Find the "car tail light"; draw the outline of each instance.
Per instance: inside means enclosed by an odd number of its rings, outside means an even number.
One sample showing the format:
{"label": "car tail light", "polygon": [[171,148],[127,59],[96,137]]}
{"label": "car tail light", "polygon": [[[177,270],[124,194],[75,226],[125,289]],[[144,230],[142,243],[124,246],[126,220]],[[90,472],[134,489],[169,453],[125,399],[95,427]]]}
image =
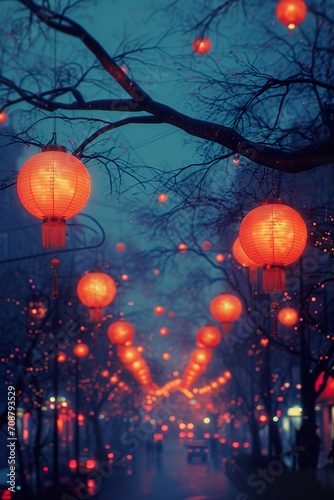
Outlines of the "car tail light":
{"label": "car tail light", "polygon": [[205,448],[204,452],[205,451],[207,453],[209,451],[208,448]]}
{"label": "car tail light", "polygon": [[189,453],[193,452],[193,449],[189,448],[188,450],[188,454]]}

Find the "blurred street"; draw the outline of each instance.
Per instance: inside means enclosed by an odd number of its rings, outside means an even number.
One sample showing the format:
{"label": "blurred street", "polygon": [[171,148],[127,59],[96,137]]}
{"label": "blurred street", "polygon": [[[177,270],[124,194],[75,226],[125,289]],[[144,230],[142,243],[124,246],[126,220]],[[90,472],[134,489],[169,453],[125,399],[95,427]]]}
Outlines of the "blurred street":
{"label": "blurred street", "polygon": [[111,497],[116,500],[127,498],[133,500],[214,500],[231,500],[236,498],[238,491],[236,487],[225,474],[221,463],[214,464],[210,457],[207,464],[196,461],[188,464],[186,450],[183,444],[176,440],[170,441],[166,440],[163,445],[163,449],[160,459],[154,451],[150,456],[142,449],[133,456],[132,465],[127,472],[113,474],[95,498],[99,500],[109,500]]}

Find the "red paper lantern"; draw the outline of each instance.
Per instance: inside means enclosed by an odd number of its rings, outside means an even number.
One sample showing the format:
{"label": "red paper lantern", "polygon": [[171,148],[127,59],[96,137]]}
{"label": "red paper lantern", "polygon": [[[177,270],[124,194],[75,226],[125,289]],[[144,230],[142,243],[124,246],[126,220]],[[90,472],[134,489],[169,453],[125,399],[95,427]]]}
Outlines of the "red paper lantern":
{"label": "red paper lantern", "polygon": [[257,282],[257,270],[259,266],[247,256],[242,247],[240,243],[240,239],[238,236],[233,245],[232,250],[233,255],[237,262],[243,266],[241,267],[245,267],[249,268],[249,278],[252,288],[252,290]]}
{"label": "red paper lantern", "polygon": [[88,199],[90,191],[90,179],[86,167],[73,155],[67,153],[64,147],[55,145],[46,148],[40,153],[33,156],[24,164],[19,173],[17,181],[18,195],[23,206],[33,215],[43,220],[42,233],[42,247],[54,249],[65,247],[66,233],[66,219],[74,216],[83,208]]}
{"label": "red paper lantern", "polygon": [[102,308],[108,305],[114,300],[116,293],[116,285],[112,278],[106,274],[101,272],[91,272],[91,273],[84,275],[80,280],[77,286],[77,290],[78,296],[81,302],[90,308],[90,321],[95,322],[102,322]]}
{"label": "red paper lantern", "polygon": [[242,311],[242,304],[239,298],[232,294],[224,293],[217,296],[211,301],[210,306],[210,311],[213,317],[218,320],[222,322],[222,326],[223,332],[227,333],[231,331],[231,322],[232,322],[238,319]]}
{"label": "red paper lantern", "polygon": [[215,347],[220,343],[221,339],[221,333],[218,328],[212,325],[205,325],[199,329],[197,333],[196,338],[198,345],[200,345],[208,347]]}
{"label": "red paper lantern", "polygon": [[130,343],[134,340],[135,332],[134,328],[131,324],[124,320],[120,320],[111,324],[108,329],[107,333],[111,343],[116,344],[123,344]]}
{"label": "red paper lantern", "polygon": [[280,0],[276,7],[276,16],[279,21],[290,29],[294,29],[295,27],[303,22],[307,14],[307,6],[303,0]]}
{"label": "red paper lantern", "polygon": [[79,343],[78,345],[77,343],[73,349],[74,355],[80,358],[86,357],[89,353],[89,348],[86,344],[82,343]]}
{"label": "red paper lantern", "polygon": [[298,320],[298,313],[295,308],[287,307],[286,307],[281,309],[278,313],[278,318],[279,322],[285,326],[292,326],[296,324]]}
{"label": "red paper lantern", "polygon": [[272,199],[270,200],[265,200],[262,205],[250,211],[241,222],[239,234],[240,242],[243,249],[250,259],[260,266],[263,266],[263,287],[264,291],[285,291],[285,266],[290,264],[300,257],[305,247],[307,240],[307,231],[305,223],[299,213],[290,207],[283,204],[281,199]]}
{"label": "red paper lantern", "polygon": [[193,350],[193,351],[191,355],[191,361],[199,365],[204,365],[208,364],[211,360],[212,356],[212,349],[208,348],[200,348]]}
{"label": "red paper lantern", "polygon": [[212,47],[212,43],[209,37],[198,37],[193,40],[192,44],[192,48],[194,52],[200,55],[204,55],[208,53],[211,49]]}
{"label": "red paper lantern", "polygon": [[119,345],[117,349],[117,354],[120,359],[124,364],[128,364],[130,365],[134,363],[136,361],[140,359],[140,354],[136,347],[133,346]]}

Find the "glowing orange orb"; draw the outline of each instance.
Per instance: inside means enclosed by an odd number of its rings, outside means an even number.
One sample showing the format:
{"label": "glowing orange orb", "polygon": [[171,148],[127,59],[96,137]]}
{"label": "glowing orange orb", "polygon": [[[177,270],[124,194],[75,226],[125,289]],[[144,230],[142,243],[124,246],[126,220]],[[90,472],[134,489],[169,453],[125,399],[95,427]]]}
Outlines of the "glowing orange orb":
{"label": "glowing orange orb", "polygon": [[276,16],[279,21],[280,22],[288,27],[288,29],[294,29],[295,27],[303,22],[307,14],[307,6],[303,0],[280,0],[276,7]]}
{"label": "glowing orange orb", "polygon": [[162,203],[166,202],[168,199],[168,198],[167,194],[163,193],[160,193],[158,196],[158,201]]}
{"label": "glowing orange orb", "polygon": [[198,330],[196,337],[197,343],[204,346],[209,347],[214,347],[218,345],[220,343],[221,339],[221,333],[217,327],[210,325],[205,325]]}
{"label": "glowing orange orb", "polygon": [[8,118],[8,116],[6,112],[0,112],[0,124],[2,124],[6,122]]}
{"label": "glowing orange orb", "polygon": [[86,344],[82,343],[78,343],[80,344],[76,344],[76,345],[73,349],[74,354],[78,357],[81,358],[86,357],[89,353],[89,348]]}
{"label": "glowing orange orb", "polygon": [[210,306],[210,311],[213,317],[218,320],[222,322],[224,331],[226,332],[230,331],[230,323],[237,320],[241,314],[242,310],[242,304],[239,298],[232,294],[224,293],[217,296],[211,301]]}
{"label": "glowing orange orb", "polygon": [[115,249],[119,252],[124,252],[126,249],[126,245],[122,242],[118,242],[117,244],[116,242]]}
{"label": "glowing orange orb", "polygon": [[188,250],[188,246],[184,243],[180,243],[178,246],[178,250],[181,252],[184,252]]}
{"label": "glowing orange orb", "polygon": [[140,359],[140,354],[135,346],[127,346],[119,345],[117,351],[117,353],[121,361],[125,364],[131,364]]}
{"label": "glowing orange orb", "polygon": [[298,320],[298,313],[294,308],[288,307],[284,307],[279,311],[278,315],[278,319],[280,323],[286,326],[292,326],[296,324]]}
{"label": "glowing orange orb", "polygon": [[169,329],[166,327],[161,327],[160,330],[160,334],[163,336],[165,336],[169,334]]}
{"label": "glowing orange orb", "polygon": [[124,344],[128,342],[132,342],[134,338],[135,334],[134,328],[131,324],[124,320],[118,320],[110,325],[108,329],[107,334],[112,344]]}
{"label": "glowing orange orb", "polygon": [[155,315],[160,316],[164,315],[166,311],[164,307],[162,305],[158,305],[154,307],[154,311],[153,309]]}
{"label": "glowing orange orb", "polygon": [[191,361],[199,365],[203,365],[207,364],[211,361],[212,355],[212,350],[208,348],[198,348],[193,351],[191,355]]}
{"label": "glowing orange orb", "polygon": [[224,255],[222,254],[217,254],[215,258],[216,258],[216,261],[220,263],[224,261],[225,259]]}
{"label": "glowing orange orb", "polygon": [[209,37],[198,37],[193,40],[192,44],[192,48],[194,52],[200,55],[204,55],[208,53],[211,49],[212,47],[212,43]]}
{"label": "glowing orange orb", "polygon": [[204,251],[206,251],[210,250],[212,246],[211,242],[206,240],[202,242],[201,247]]}

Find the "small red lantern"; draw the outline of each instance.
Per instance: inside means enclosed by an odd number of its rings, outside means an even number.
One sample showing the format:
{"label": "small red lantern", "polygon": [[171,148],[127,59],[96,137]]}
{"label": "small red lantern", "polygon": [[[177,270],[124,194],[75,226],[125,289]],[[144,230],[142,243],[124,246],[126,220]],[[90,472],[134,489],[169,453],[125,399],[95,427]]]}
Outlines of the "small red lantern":
{"label": "small red lantern", "polygon": [[211,49],[212,47],[212,43],[209,37],[198,37],[193,40],[192,44],[192,48],[194,52],[200,55],[204,55],[208,53]]}
{"label": "small red lantern", "polygon": [[73,349],[74,354],[79,358],[81,358],[86,357],[89,353],[89,348],[86,344],[82,343],[77,343]]}
{"label": "small red lantern", "polygon": [[259,266],[247,256],[242,247],[240,243],[240,239],[238,236],[233,245],[232,250],[234,257],[239,264],[243,267],[249,268],[249,279],[251,284],[252,290],[257,282],[257,270]]}
{"label": "small red lantern", "polygon": [[66,231],[66,219],[74,216],[83,208],[88,199],[90,191],[90,180],[88,172],[84,164],[71,154],[66,153],[66,148],[55,145],[46,147],[43,151],[30,158],[23,166],[18,174],[17,185],[18,195],[23,206],[33,215],[43,220],[42,233],[42,247],[55,249],[65,247]]}
{"label": "small red lantern", "polygon": [[155,315],[160,316],[164,315],[166,311],[165,307],[162,306],[162,305],[158,305],[154,307],[154,311],[153,309]]}
{"label": "small red lantern", "polygon": [[211,347],[215,347],[220,343],[221,339],[221,333],[218,328],[212,325],[205,325],[199,329],[197,333],[196,338],[198,345],[202,346]]}
{"label": "small red lantern", "polygon": [[4,112],[0,112],[0,125],[5,124],[8,118],[8,117],[7,113],[3,111]]}
{"label": "small red lantern", "polygon": [[117,349],[117,354],[120,359],[124,364],[131,365],[136,361],[140,359],[140,354],[136,347],[133,346],[119,345]]}
{"label": "small red lantern", "polygon": [[279,21],[280,22],[288,27],[288,29],[294,29],[295,27],[303,22],[307,14],[307,6],[303,0],[280,0],[276,7],[276,16]]}
{"label": "small red lantern", "polygon": [[305,223],[297,211],[288,206],[283,204],[281,199],[270,199],[263,202],[261,206],[257,207],[249,212],[241,222],[239,234],[240,242],[243,249],[250,259],[260,266],[263,266],[263,287],[264,291],[268,292],[285,291],[285,266],[291,264],[300,257],[306,245],[307,239],[307,231]]}
{"label": "small red lantern", "polygon": [[208,348],[200,348],[193,350],[193,351],[191,355],[191,361],[196,364],[200,365],[204,365],[208,364],[211,360],[212,356],[212,349]]}
{"label": "small red lantern", "polygon": [[95,271],[84,275],[80,280],[77,286],[77,290],[78,296],[81,302],[90,308],[90,322],[102,322],[102,308],[112,302],[116,295],[116,287],[115,283],[111,277],[104,273]]}
{"label": "small red lantern", "polygon": [[111,343],[116,344],[129,344],[133,341],[135,334],[134,328],[131,324],[124,320],[120,320],[111,324],[108,329],[107,333]]}
{"label": "small red lantern", "polygon": [[289,307],[285,307],[280,310],[278,314],[278,318],[279,322],[285,326],[292,326],[296,324],[298,320],[298,312],[293,308]]}
{"label": "small red lantern", "polygon": [[211,301],[210,306],[210,311],[213,317],[218,320],[222,322],[222,326],[223,332],[227,333],[231,331],[231,322],[236,321],[241,314],[242,310],[242,304],[239,298],[232,294],[224,293],[217,296]]}

